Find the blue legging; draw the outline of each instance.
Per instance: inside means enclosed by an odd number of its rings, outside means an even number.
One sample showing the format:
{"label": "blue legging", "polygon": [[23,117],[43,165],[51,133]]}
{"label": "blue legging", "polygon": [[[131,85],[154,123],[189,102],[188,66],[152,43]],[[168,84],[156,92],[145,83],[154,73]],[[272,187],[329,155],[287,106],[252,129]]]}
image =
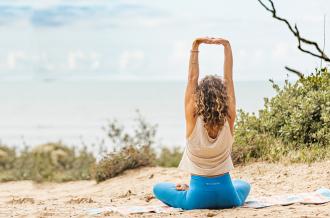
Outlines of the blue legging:
{"label": "blue legging", "polygon": [[176,184],[167,182],[159,183],[153,187],[153,191],[156,198],[160,200],[169,206],[177,208],[181,208],[185,210],[198,209],[217,209],[237,207],[243,205],[250,191],[250,184],[244,181],[240,180],[236,180],[232,181],[229,173],[224,174],[224,175],[216,177],[206,177],[194,175],[191,176],[190,186],[188,190],[184,191],[180,191],[176,190]]}

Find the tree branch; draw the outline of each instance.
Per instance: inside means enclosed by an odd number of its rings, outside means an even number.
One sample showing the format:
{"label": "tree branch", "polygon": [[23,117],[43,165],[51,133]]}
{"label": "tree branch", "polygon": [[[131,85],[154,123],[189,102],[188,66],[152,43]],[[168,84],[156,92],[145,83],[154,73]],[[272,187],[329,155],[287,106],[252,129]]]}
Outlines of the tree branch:
{"label": "tree branch", "polygon": [[285,66],[285,69],[297,75],[298,77],[303,78],[304,77],[303,73],[302,73],[299,71],[294,69],[287,66]]}
{"label": "tree branch", "polygon": [[[316,42],[305,38],[301,36],[299,31],[297,25],[294,26],[294,29],[288,20],[284,18],[278,17],[276,11],[275,6],[272,0],[268,0],[270,3],[271,8],[264,4],[262,0],[258,0],[259,3],[268,11],[272,13],[272,17],[283,22],[287,25],[289,29],[297,39],[298,41],[298,49],[303,52],[313,56],[324,60],[325,61],[330,62],[330,59],[324,52]],[[314,47],[315,48],[317,52],[313,52],[302,47],[302,44],[310,45]]]}

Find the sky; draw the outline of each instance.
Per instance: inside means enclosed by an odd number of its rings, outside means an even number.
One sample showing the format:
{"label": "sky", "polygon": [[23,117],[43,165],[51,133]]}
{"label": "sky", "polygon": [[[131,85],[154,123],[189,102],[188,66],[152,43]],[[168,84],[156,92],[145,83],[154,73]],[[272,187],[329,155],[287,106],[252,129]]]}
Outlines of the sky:
{"label": "sky", "polygon": [[[182,80],[186,78],[191,43],[196,37],[207,36],[228,38],[231,43],[234,55],[234,79],[239,80],[285,80],[288,72],[283,69],[287,65],[308,74],[321,65],[319,60],[298,51],[296,40],[284,24],[271,18],[270,14],[255,0],[210,0],[206,1],[188,0],[173,1],[123,0],[0,0],[0,7],[0,81],[34,80],[38,81],[69,80]],[[326,40],[325,51],[330,54],[330,20],[330,0],[276,0],[275,4],[279,15],[289,19],[292,23],[296,23],[303,35],[318,42],[323,46],[324,16],[326,14]],[[222,74],[223,49],[219,46],[209,45],[200,47],[200,66],[201,74]],[[290,73],[290,78],[296,77]]]}

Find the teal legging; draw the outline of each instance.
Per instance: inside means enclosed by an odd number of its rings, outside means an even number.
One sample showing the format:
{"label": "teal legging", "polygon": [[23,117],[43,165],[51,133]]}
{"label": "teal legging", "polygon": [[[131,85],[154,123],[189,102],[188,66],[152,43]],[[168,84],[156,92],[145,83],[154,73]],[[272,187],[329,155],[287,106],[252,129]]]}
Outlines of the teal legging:
{"label": "teal legging", "polygon": [[217,209],[237,207],[243,205],[250,191],[250,184],[244,181],[240,180],[236,180],[232,181],[229,173],[224,174],[224,175],[216,177],[206,177],[194,175],[191,176],[190,186],[188,190],[184,191],[180,191],[176,190],[176,185],[173,183],[165,182],[156,184],[153,188],[154,195],[160,200],[169,206],[177,208],[181,208],[185,210],[198,209]]}

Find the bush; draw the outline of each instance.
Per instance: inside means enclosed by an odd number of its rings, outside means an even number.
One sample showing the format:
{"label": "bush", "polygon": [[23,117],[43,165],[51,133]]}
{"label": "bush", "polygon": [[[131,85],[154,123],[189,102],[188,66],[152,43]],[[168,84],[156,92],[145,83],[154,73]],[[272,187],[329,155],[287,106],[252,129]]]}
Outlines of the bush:
{"label": "bush", "polygon": [[[91,179],[92,173],[92,169],[95,163],[95,158],[91,153],[87,152],[85,147],[76,154],[73,148],[70,148],[60,143],[49,143],[47,144],[40,145],[32,149],[25,148],[18,157],[17,155],[12,159],[7,159],[7,166],[11,165],[1,172],[0,179],[1,181],[20,180],[31,180],[39,182],[46,181],[54,181],[59,182],[75,180]],[[5,161],[6,159],[0,159]]]}
{"label": "bush", "polygon": [[149,146],[143,146],[139,148],[135,146],[128,146],[124,147],[117,152],[111,152],[106,155],[102,160],[100,160],[96,167],[95,178],[97,182],[100,182],[116,176],[128,169],[132,169],[145,166],[154,166],[155,158],[155,154]]}
{"label": "bush", "polygon": [[233,150],[233,154],[234,160],[238,163],[254,160],[260,160],[277,161],[284,159],[295,162],[309,162],[329,157],[330,149],[330,75],[327,69],[318,70],[309,76],[301,78],[292,84],[287,81],[282,89],[272,81],[271,82],[278,95],[270,99],[265,98],[265,104],[263,109],[259,111],[259,116],[252,114],[246,113],[240,109],[237,121],[235,125],[235,144]]}
{"label": "bush", "polygon": [[177,167],[179,164],[182,156],[182,152],[180,147],[175,147],[172,149],[166,148],[168,147],[163,147],[161,150],[159,157],[157,159],[157,165],[164,167]]}
{"label": "bush", "polygon": [[265,105],[265,109],[261,111],[260,116],[264,123],[265,131],[269,131],[272,136],[280,138],[286,143],[293,143],[297,146],[307,146],[316,145],[324,147],[329,145],[330,141],[330,75],[326,68],[309,76],[301,79],[292,85],[287,82],[282,90],[280,89],[274,84],[275,90],[277,90],[277,96],[271,99],[270,101],[266,100]]}
{"label": "bush", "polygon": [[15,159],[16,159],[16,152],[14,148],[10,148],[10,147],[4,145],[0,145],[0,168],[1,172],[3,170],[11,169],[13,167]]}
{"label": "bush", "polygon": [[5,145],[0,145],[0,182],[3,181],[10,181],[15,180],[14,176],[13,175],[13,169],[16,158],[16,152],[14,148],[11,148]]}
{"label": "bush", "polygon": [[119,125],[116,121],[110,122],[108,126],[105,129],[108,135],[115,147],[115,149],[104,156],[99,162],[96,166],[95,173],[95,178],[98,183],[105,180],[116,176],[128,169],[132,169],[144,166],[154,166],[156,157],[155,153],[152,146],[155,142],[156,129],[157,127],[156,125],[152,125],[146,122],[142,116],[138,112],[138,116],[136,120],[137,125],[134,129],[133,135],[125,131],[124,127]]}

